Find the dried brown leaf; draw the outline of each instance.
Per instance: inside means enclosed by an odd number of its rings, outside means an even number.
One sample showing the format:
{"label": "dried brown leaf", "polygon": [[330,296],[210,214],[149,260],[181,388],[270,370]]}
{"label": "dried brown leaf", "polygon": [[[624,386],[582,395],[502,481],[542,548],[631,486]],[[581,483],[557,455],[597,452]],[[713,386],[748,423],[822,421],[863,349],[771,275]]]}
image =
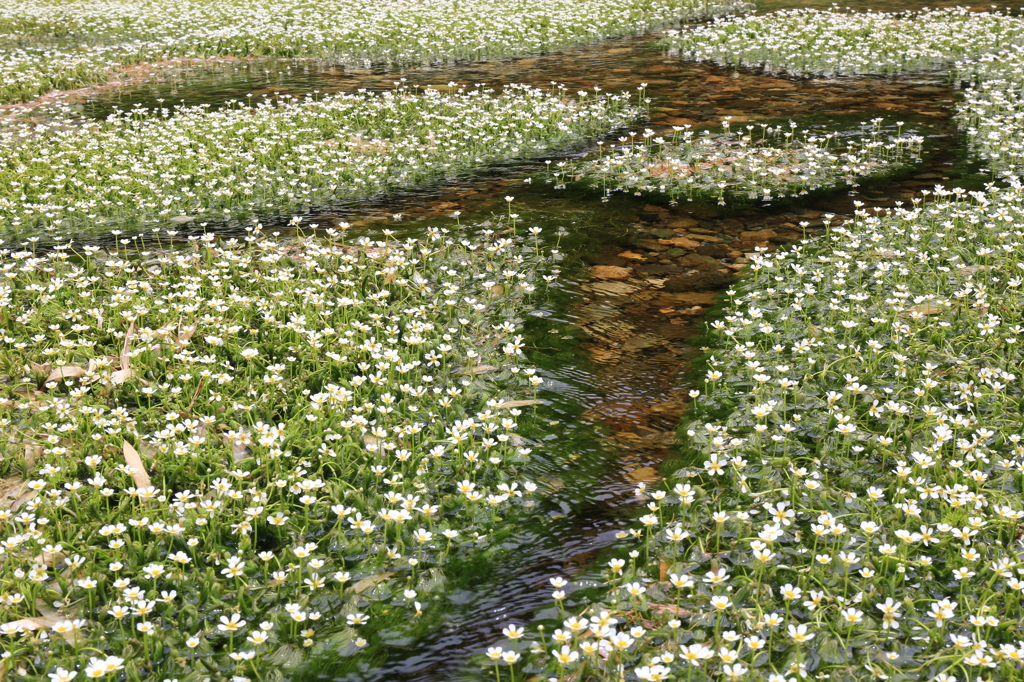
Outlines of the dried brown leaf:
{"label": "dried brown leaf", "polygon": [[81,377],[87,373],[88,369],[78,366],[62,366],[52,370],[46,378],[45,383]]}
{"label": "dried brown leaf", "polygon": [[137,375],[135,373],[131,368],[125,367],[116,371],[111,374],[111,382],[116,385],[119,385],[124,383]]}
{"label": "dried brown leaf", "polygon": [[142,457],[151,459],[157,456],[158,452],[159,452],[156,446],[146,441],[140,441],[140,445],[138,449]]}
{"label": "dried brown leaf", "polygon": [[232,448],[233,458],[236,463],[248,457],[250,452],[248,446],[237,441],[232,441]]}
{"label": "dried brown leaf", "polygon": [[44,616],[44,617],[25,618],[15,621],[8,622],[7,625],[20,627],[24,630],[32,630],[49,629],[61,620],[57,618]]}
{"label": "dried brown leaf", "polygon": [[687,617],[692,615],[692,612],[681,607],[671,604],[665,604],[649,603],[648,605],[651,610],[657,613],[669,613],[678,617]]}
{"label": "dried brown leaf", "polygon": [[235,435],[221,434],[221,442],[226,446],[231,448],[234,461],[238,462],[250,456],[251,452],[249,445],[252,442],[251,435],[248,430],[243,428]]}
{"label": "dried brown leaf", "polygon": [[128,442],[124,440],[123,447],[123,452],[124,458],[127,464],[134,469],[132,476],[137,488],[147,488],[151,486],[151,481],[140,456],[136,449]]}
{"label": "dried brown leaf", "polygon": [[938,305],[932,304],[923,304],[921,305],[913,306],[903,311],[907,314],[917,313],[923,315],[932,315],[940,313],[941,309]]}
{"label": "dried brown leaf", "polygon": [[495,406],[494,409],[501,409],[516,408],[542,404],[543,400],[530,399],[532,400],[516,400],[504,402]]}
{"label": "dried brown leaf", "polygon": [[[135,321],[132,320],[127,331],[126,331],[121,353],[119,358],[122,371],[130,369],[130,358],[128,354],[133,337],[135,333]],[[128,380],[126,376],[124,380]]]}
{"label": "dried brown leaf", "polygon": [[198,322],[194,322],[190,327],[180,328],[177,334],[177,345],[182,346],[187,345],[192,337],[196,332],[198,328]]}
{"label": "dried brown leaf", "polygon": [[[41,615],[14,621],[14,623],[20,625],[26,630],[37,630],[50,629],[58,623],[69,619],[69,616],[53,609],[46,605],[42,599],[37,599],[35,603],[37,612]],[[75,631],[69,631],[60,634],[68,644],[75,646],[80,635]]]}
{"label": "dried brown leaf", "polygon": [[115,357],[103,357],[99,358],[93,358],[89,360],[87,367],[88,372],[95,372],[103,367],[109,366],[118,359]]}
{"label": "dried brown leaf", "polygon": [[52,364],[48,362],[41,364],[29,361],[29,365],[33,373],[43,376],[48,376],[52,369]]}
{"label": "dried brown leaf", "polygon": [[24,459],[26,470],[30,471],[34,469],[36,458],[41,456],[43,452],[43,447],[40,445],[26,443],[24,449],[25,455]]}
{"label": "dried brown leaf", "polygon": [[34,563],[53,568],[61,565],[66,556],[63,552],[42,552],[34,558]]}
{"label": "dried brown leaf", "polygon": [[20,477],[15,475],[0,479],[0,507],[6,504],[9,509],[16,511],[23,505],[35,497],[39,492],[26,486],[24,480]]}

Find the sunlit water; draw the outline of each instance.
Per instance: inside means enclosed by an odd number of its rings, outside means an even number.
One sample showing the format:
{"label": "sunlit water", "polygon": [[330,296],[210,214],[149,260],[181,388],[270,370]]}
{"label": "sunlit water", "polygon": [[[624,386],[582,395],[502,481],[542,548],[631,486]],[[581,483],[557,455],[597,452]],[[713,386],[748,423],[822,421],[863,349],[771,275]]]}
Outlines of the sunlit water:
{"label": "sunlit water", "polygon": [[[557,191],[542,181],[543,160],[522,160],[433,187],[410,191],[364,203],[319,208],[308,216],[325,225],[344,219],[358,232],[375,233],[386,227],[415,233],[431,224],[450,225],[454,210],[470,225],[508,210],[504,197],[511,195],[522,225],[543,227],[549,240],[562,227],[570,234],[561,240],[568,277],[529,314],[530,359],[549,381],[540,397],[546,401],[525,423],[523,434],[533,440],[536,456],[530,476],[554,487],[557,492],[504,541],[503,549],[455,571],[441,620],[411,631],[384,632],[385,645],[356,659],[329,660],[298,676],[302,679],[442,681],[482,679],[486,674],[465,664],[468,657],[499,637],[501,627],[511,621],[524,622],[548,605],[549,577],[560,575],[583,580],[633,512],[632,490],[638,482],[654,482],[673,453],[674,430],[685,410],[688,362],[701,354],[697,339],[713,292],[666,291],[665,281],[690,271],[679,257],[653,251],[632,262],[640,276],[619,287],[589,280],[587,265],[624,265],[622,252],[635,252],[673,221],[686,217],[728,263],[738,260],[726,252],[753,244],[744,232],[777,230],[772,248],[796,237],[800,221],[820,228],[822,212],[851,215],[856,200],[870,207],[892,206],[937,183],[975,187],[983,180],[965,160],[960,137],[948,119],[956,93],[938,74],[896,79],[836,79],[794,80],[680,61],[654,46],[655,35],[610,40],[590,47],[504,62],[399,70],[347,70],[321,63],[265,62],[178,71],[154,81],[125,88],[104,88],[79,105],[85,116],[102,117],[119,108],[206,104],[217,107],[232,99],[393,88],[397,82],[414,85],[529,83],[544,86],[554,81],[576,89],[633,90],[643,82],[652,101],[650,121],[631,130],[676,125],[715,126],[728,115],[733,122],[794,120],[799,124],[846,126],[875,117],[901,121],[929,138],[925,162],[905,176],[882,185],[812,196],[801,202],[727,212],[711,207],[684,207],[667,212],[667,202],[621,195],[601,204],[598,193]],[[926,5],[893,1],[841,3],[854,9],[907,10]],[[761,12],[793,6],[793,2],[761,2]],[[827,9],[829,0],[808,0],[799,6]],[[581,154],[589,148],[582,144],[564,154]],[[984,6],[1016,7],[1017,3],[995,2]],[[930,7],[955,6],[957,2],[932,2]]]}

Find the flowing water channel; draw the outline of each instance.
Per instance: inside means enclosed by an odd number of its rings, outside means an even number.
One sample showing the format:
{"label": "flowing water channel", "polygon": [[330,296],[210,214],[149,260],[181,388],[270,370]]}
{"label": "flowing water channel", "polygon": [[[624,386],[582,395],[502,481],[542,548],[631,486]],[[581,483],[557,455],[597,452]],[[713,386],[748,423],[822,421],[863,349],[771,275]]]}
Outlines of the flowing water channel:
{"label": "flowing water channel", "polygon": [[[561,284],[528,315],[529,358],[548,380],[540,396],[545,402],[524,424],[522,434],[535,442],[531,476],[555,491],[531,520],[505,539],[501,551],[462,567],[452,577],[439,620],[381,634],[383,642],[368,656],[326,661],[298,678],[373,681],[477,680],[490,676],[466,660],[499,637],[502,625],[530,620],[549,605],[549,577],[560,575],[585,583],[592,568],[635,511],[631,496],[637,482],[653,483],[672,464],[675,430],[686,409],[688,363],[701,354],[700,341],[706,316],[757,247],[774,249],[820,230],[827,215],[851,216],[858,201],[869,209],[894,206],[937,184],[975,188],[986,180],[967,163],[961,137],[949,120],[957,92],[937,73],[897,79],[792,79],[681,61],[655,46],[656,35],[609,40],[589,47],[502,62],[401,70],[346,70],[320,63],[234,63],[214,69],[180,70],[156,80],[97,90],[77,103],[84,115],[101,117],[118,108],[176,103],[217,105],[252,95],[324,93],[407,85],[561,83],[571,89],[633,90],[643,82],[651,99],[650,119],[629,130],[669,130],[671,125],[716,126],[727,115],[733,123],[795,121],[799,124],[845,127],[877,117],[906,122],[905,128],[928,137],[924,161],[903,175],[853,190],[813,194],[798,202],[729,210],[716,206],[672,205],[662,198],[615,195],[603,203],[598,192],[555,189],[544,181],[544,159],[518,160],[437,186],[400,193],[369,202],[336,206],[307,217],[323,225],[344,220],[365,235],[395,228],[413,235],[431,225],[450,226],[456,210],[468,229],[509,212],[508,195],[522,226],[537,226],[566,253]],[[893,1],[843,3],[856,9],[905,10],[920,6]],[[627,279],[601,279],[602,266],[629,266],[635,274]],[[663,242],[681,235],[701,244],[688,252]],[[763,12],[793,5],[775,0],[760,5]],[[567,156],[588,152],[591,142],[563,152]],[[820,0],[798,5],[825,8],[832,3]]]}

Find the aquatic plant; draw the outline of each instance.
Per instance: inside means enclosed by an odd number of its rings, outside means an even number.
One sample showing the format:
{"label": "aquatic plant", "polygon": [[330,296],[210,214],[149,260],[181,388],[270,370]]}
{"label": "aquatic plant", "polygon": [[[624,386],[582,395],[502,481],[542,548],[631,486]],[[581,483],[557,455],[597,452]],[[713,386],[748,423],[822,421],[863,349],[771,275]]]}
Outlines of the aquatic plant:
{"label": "aquatic plant", "polygon": [[181,59],[236,58],[313,58],[356,67],[380,64],[400,66],[512,57],[551,50],[611,37],[643,32],[749,9],[752,5],[744,0],[480,0],[470,3],[453,0],[425,3],[414,0],[327,0],[315,3],[299,0],[250,2],[185,0],[78,2],[41,2],[37,0],[15,0],[0,7],[0,103],[27,100],[54,90],[106,82],[126,65]]}
{"label": "aquatic plant", "polygon": [[485,547],[517,507],[530,504],[535,487],[518,472],[531,448],[515,433],[517,417],[541,379],[523,363],[518,321],[526,297],[555,276],[533,240],[485,231],[472,241],[432,227],[424,240],[345,241],[343,230],[285,242],[270,238],[256,225],[240,240],[203,236],[185,250],[103,252],[97,248],[0,252],[0,431],[5,455],[0,461],[0,641],[0,672],[30,679],[82,677],[276,679],[317,650],[350,656],[374,647],[380,625],[418,627],[445,588],[445,564],[453,557]]}
{"label": "aquatic plant", "polygon": [[605,568],[606,589],[597,596],[559,601],[559,628],[501,644],[524,654],[523,667],[612,680],[627,668],[640,679],[787,679],[815,675],[896,679],[912,673],[927,680],[973,679],[978,673],[1014,680],[1024,659],[1020,570],[1023,545],[1018,528],[1024,512],[1019,496],[1024,459],[1019,380],[1024,311],[1021,304],[1024,186],[981,193],[940,190],[934,200],[879,215],[860,210],[854,222],[834,227],[822,238],[755,259],[750,278],[732,296],[714,330],[703,385],[691,392],[696,405],[685,434],[690,465],[656,486],[636,488],[645,511],[622,536],[625,545]]}
{"label": "aquatic plant", "polygon": [[668,140],[648,128],[642,134],[619,138],[620,144],[591,158],[554,163],[551,178],[559,188],[575,181],[603,189],[606,199],[612,192],[661,193],[675,200],[715,200],[724,205],[727,198],[742,201],[770,201],[777,198],[802,196],[810,191],[844,185],[856,186],[860,178],[892,171],[919,160],[923,137],[902,135],[900,122],[892,136],[883,131],[881,118],[852,133],[798,130],[792,121],[789,126],[746,125],[734,133],[727,118],[720,134],[705,130],[698,133],[686,126],[676,127]]}
{"label": "aquatic plant", "polygon": [[1009,45],[1024,43],[1024,18],[995,10],[982,12],[971,11],[966,8],[944,8],[901,13],[824,11],[807,9],[784,10],[762,15],[729,18],[686,30],[672,31],[662,44],[680,57],[732,66],[760,67],[769,72],[805,76],[865,75],[892,75],[916,71],[950,68],[956,61],[996,51]]}
{"label": "aquatic plant", "polygon": [[165,227],[172,221],[246,219],[255,213],[294,209],[331,201],[365,198],[395,188],[427,184],[494,161],[531,156],[584,137],[601,134],[634,118],[640,110],[628,96],[581,92],[571,98],[562,87],[546,91],[513,84],[499,93],[482,87],[449,91],[399,89],[381,93],[340,94],[322,97],[268,99],[254,104],[238,103],[212,112],[201,106],[147,112],[137,108],[101,122],[57,119],[47,123],[11,124],[0,129],[0,235],[13,240],[29,231],[53,239]]}
{"label": "aquatic plant", "polygon": [[994,173],[1005,176],[1020,176],[1024,167],[1021,162],[1021,156],[1024,151],[1024,102],[1024,71],[1020,66],[1022,46],[1014,46],[956,64],[956,79],[969,82],[962,99],[957,105],[957,122],[967,133],[972,152]]}
{"label": "aquatic plant", "polygon": [[[782,682],[813,676],[832,679],[1017,679],[1024,659],[1020,577],[1024,546],[1018,528],[1024,513],[1019,497],[1024,460],[1019,372],[1024,315],[1021,305],[1024,189],[1018,177],[1024,132],[1020,124],[1021,82],[1016,45],[984,55],[985,38],[965,30],[969,58],[957,64],[957,78],[975,81],[957,110],[974,151],[1005,181],[980,193],[940,187],[891,212],[857,210],[855,220],[836,226],[828,215],[826,235],[771,254],[762,251],[712,327],[703,382],[689,392],[694,402],[685,432],[683,467],[655,486],[639,485],[634,492],[645,507],[630,528],[619,533],[623,545],[602,569],[603,587],[580,591],[564,578],[554,605],[542,613],[538,627],[506,629],[506,638],[487,652],[496,663],[512,651],[519,671],[598,678],[763,680]],[[768,68],[819,73],[858,67],[839,51],[818,61],[769,47]],[[927,64],[885,61],[888,49],[868,34],[866,72],[902,71]],[[899,24],[882,23],[881,36],[895,48]],[[946,45],[929,64],[946,64],[960,47]],[[915,27],[901,34],[910,45]],[[875,21],[869,14],[849,23]]]}

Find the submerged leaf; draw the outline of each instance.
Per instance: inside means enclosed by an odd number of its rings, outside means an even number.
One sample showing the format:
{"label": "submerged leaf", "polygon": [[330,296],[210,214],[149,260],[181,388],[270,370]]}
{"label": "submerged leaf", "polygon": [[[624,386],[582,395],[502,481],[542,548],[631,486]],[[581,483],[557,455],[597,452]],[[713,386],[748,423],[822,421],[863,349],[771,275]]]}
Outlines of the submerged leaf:
{"label": "submerged leaf", "polygon": [[353,584],[350,589],[352,593],[359,594],[395,575],[395,572],[384,572],[360,580]]}

